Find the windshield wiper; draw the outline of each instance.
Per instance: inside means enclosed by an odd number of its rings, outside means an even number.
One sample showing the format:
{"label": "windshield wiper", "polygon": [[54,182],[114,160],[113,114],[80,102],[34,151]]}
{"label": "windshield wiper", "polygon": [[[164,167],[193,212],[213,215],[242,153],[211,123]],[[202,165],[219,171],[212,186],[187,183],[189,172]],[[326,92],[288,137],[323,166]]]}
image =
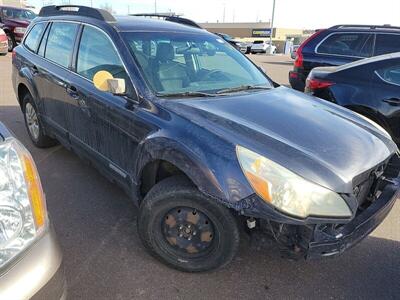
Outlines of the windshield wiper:
{"label": "windshield wiper", "polygon": [[216,94],[220,94],[237,92],[249,90],[264,90],[271,89],[271,87],[263,85],[244,85],[240,86],[231,88],[223,89],[216,92]]}
{"label": "windshield wiper", "polygon": [[155,94],[159,97],[214,97],[217,95],[215,94],[208,93],[202,92],[181,92],[179,93],[157,93]]}

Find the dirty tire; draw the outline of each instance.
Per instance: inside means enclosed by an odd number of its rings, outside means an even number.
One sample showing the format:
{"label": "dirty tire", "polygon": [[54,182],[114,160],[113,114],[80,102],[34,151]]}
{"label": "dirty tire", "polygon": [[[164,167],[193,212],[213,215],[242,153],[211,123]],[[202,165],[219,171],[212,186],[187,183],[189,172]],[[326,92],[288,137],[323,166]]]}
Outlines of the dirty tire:
{"label": "dirty tire", "polygon": [[[139,235],[146,249],[155,257],[164,263],[178,270],[188,272],[199,272],[213,270],[227,265],[234,257],[238,249],[239,243],[239,229],[235,218],[232,214],[230,210],[203,194],[188,180],[182,176],[174,176],[163,180],[155,185],[149,192],[141,204],[139,212],[138,223],[138,227]],[[207,244],[206,249],[201,250],[197,253],[185,253],[186,249],[177,248],[178,246],[172,245],[165,235],[166,234],[163,230],[164,223],[168,218],[171,211],[180,210],[180,208],[185,209],[192,209],[205,220],[210,220],[211,222],[206,221],[201,223],[198,221],[193,226],[196,228],[212,226],[213,236],[211,241],[207,240]],[[195,244],[196,247],[203,242],[203,235],[209,232],[203,232],[199,229],[201,236],[193,237],[199,239],[199,244]],[[177,225],[173,228],[177,230],[182,216],[176,218]],[[174,240],[179,242],[182,238],[177,238]],[[189,240],[191,244],[195,240]],[[182,242],[188,242],[187,239]],[[192,244],[188,247],[193,247]]]}
{"label": "dirty tire", "polygon": [[11,34],[7,34],[8,42],[8,52],[12,52],[13,49],[17,46],[14,36]]}
{"label": "dirty tire", "polygon": [[[44,133],[43,126],[39,119],[38,118],[37,113],[37,109],[32,97],[28,92],[27,94],[25,94],[22,100],[23,106],[23,112],[25,123],[26,128],[31,139],[35,146],[36,146],[40,148],[46,148],[51,147],[57,144],[57,140],[54,139],[48,136]],[[34,135],[30,129],[28,123],[28,118],[26,113],[28,105],[29,107],[35,111],[36,114],[38,131],[37,136]]]}

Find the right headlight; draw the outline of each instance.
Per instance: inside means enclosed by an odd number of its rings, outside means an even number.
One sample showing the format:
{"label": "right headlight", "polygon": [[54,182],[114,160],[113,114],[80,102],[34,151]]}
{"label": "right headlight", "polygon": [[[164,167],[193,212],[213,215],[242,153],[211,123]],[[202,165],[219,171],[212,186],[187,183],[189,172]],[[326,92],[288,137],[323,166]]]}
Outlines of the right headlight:
{"label": "right headlight", "polygon": [[256,193],[266,202],[274,206],[279,210],[290,215],[301,218],[307,218],[308,216],[342,218],[347,218],[352,216],[351,211],[343,198],[336,193],[326,188],[308,181],[276,163],[250,150],[237,145],[236,150],[238,159],[245,176]]}
{"label": "right headlight", "polygon": [[20,253],[32,243],[45,228],[47,224],[47,215],[45,201],[39,177],[37,172],[36,167],[30,154],[17,140],[11,138],[0,144],[0,268]]}

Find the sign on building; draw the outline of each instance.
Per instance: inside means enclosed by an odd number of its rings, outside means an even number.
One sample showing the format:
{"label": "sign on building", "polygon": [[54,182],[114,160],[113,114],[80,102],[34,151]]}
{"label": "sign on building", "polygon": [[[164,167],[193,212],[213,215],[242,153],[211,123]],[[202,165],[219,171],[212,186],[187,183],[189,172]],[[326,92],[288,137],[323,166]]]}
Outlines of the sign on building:
{"label": "sign on building", "polygon": [[270,37],[271,33],[271,29],[270,28],[266,28],[264,29],[252,29],[252,37]]}

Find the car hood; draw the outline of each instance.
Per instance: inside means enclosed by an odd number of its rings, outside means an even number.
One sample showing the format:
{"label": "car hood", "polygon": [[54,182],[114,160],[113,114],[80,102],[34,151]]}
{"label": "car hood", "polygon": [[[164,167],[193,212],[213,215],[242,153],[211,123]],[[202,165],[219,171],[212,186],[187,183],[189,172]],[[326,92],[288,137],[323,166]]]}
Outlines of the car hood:
{"label": "car hood", "polygon": [[351,111],[341,107],[284,87],[280,87],[266,91],[243,93],[227,96],[207,98],[192,98],[181,100],[166,100],[163,104],[166,108],[208,130],[219,136],[234,145],[238,144],[254,151],[274,161],[306,179],[337,192],[350,194],[353,190],[353,179],[375,167],[397,151],[397,146],[388,136],[366,120]]}
{"label": "car hood", "polygon": [[28,27],[30,23],[30,21],[26,20],[12,19],[8,19],[7,18],[6,23],[9,27],[10,25],[14,26],[18,27],[16,26],[23,27]]}

